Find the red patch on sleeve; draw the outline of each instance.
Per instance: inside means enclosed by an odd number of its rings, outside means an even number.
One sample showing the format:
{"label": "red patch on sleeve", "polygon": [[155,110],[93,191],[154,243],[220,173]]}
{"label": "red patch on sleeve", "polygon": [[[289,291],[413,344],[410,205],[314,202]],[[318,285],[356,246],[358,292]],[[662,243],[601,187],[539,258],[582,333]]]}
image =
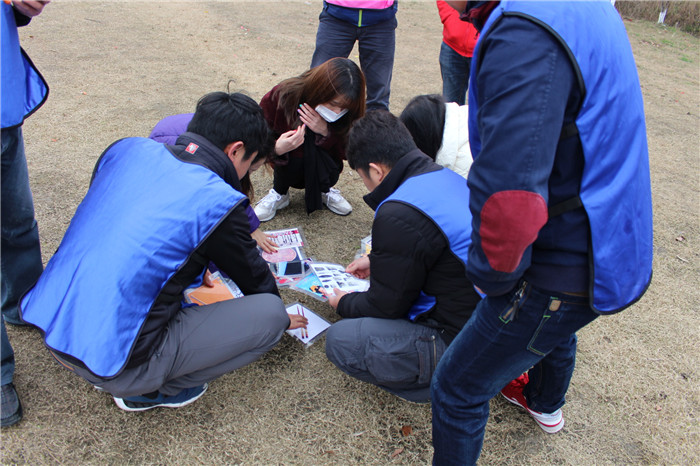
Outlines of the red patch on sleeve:
{"label": "red patch on sleeve", "polygon": [[512,273],[518,266],[527,247],[535,241],[541,228],[545,225],[548,219],[547,205],[542,196],[532,192],[516,190],[498,192],[489,197],[482,207],[480,218],[481,222],[479,233],[482,247],[491,268],[499,272]]}

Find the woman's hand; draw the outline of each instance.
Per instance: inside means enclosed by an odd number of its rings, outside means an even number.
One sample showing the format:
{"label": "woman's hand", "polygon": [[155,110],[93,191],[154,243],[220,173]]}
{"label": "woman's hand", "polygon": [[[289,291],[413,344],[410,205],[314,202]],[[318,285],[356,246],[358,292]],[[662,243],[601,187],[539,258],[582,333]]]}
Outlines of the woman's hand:
{"label": "woman's hand", "polygon": [[251,237],[255,240],[259,247],[265,252],[269,253],[273,253],[277,251],[277,246],[272,239],[258,228],[253,232],[251,233]]}
{"label": "woman's hand", "polygon": [[363,279],[367,279],[370,275],[370,261],[368,256],[364,256],[355,260],[347,266],[346,271],[357,278]]}
{"label": "woman's hand", "polygon": [[277,140],[275,146],[275,153],[278,155],[283,155],[297,148],[303,144],[306,125],[303,124],[296,129],[283,133]]}
{"label": "woman's hand", "polygon": [[306,328],[308,324],[308,319],[302,315],[294,314],[288,314],[290,321],[290,326],[287,328],[290,330],[301,328]]}
{"label": "woman's hand", "polygon": [[310,129],[315,133],[327,138],[330,133],[328,124],[315,109],[311,108],[308,104],[305,103],[300,105],[298,111],[301,121]]}

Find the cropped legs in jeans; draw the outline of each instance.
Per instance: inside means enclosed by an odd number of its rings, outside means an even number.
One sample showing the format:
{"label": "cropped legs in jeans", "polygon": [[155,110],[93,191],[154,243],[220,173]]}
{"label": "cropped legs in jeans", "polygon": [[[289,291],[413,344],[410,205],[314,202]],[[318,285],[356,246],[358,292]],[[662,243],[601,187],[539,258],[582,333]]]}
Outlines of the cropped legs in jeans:
{"label": "cropped legs in jeans", "polygon": [[312,58],[311,67],[315,67],[332,58],[339,57],[347,58],[352,50],[356,41],[359,41],[358,47],[361,68],[366,79],[367,95],[367,110],[382,109],[389,110],[390,87],[392,76],[395,51],[395,30],[397,26],[397,21],[395,17],[373,25],[360,27],[333,17],[324,10],[320,15],[317,33],[315,50]]}
{"label": "cropped legs in jeans", "polygon": [[[509,382],[534,366],[533,376],[525,391],[528,403],[533,410],[549,413],[561,408],[574,369],[576,346],[575,332],[595,319],[597,315],[590,309],[587,298],[557,294],[537,289],[523,282],[521,287],[503,296],[488,297],[480,302],[472,317],[446,351],[437,368],[432,382],[434,465],[475,464],[480,453],[489,412],[489,401]],[[517,294],[520,289],[523,294],[519,302]]]}
{"label": "cropped legs in jeans", "polygon": [[446,102],[455,102],[460,105],[465,105],[466,101],[466,95],[469,83],[471,62],[471,57],[465,57],[461,55],[444,42],[442,42],[439,58],[443,87],[442,95]]}
{"label": "cropped legs in jeans", "polygon": [[21,323],[18,312],[18,303],[20,298],[36,281],[43,271],[38,229],[34,214],[34,207],[30,188],[21,127],[2,129],[1,136],[1,178],[0,209],[1,241],[0,250],[2,314],[7,322],[15,324]]}
{"label": "cropped legs in jeans", "polygon": [[438,361],[444,352],[446,346],[438,330],[401,319],[383,319],[366,317],[342,320],[332,325],[327,332],[326,341],[326,353],[330,361],[347,374],[365,382],[371,383],[395,395],[413,402],[428,402],[430,398],[430,381]]}
{"label": "cropped legs in jeans", "polygon": [[185,308],[168,324],[166,336],[149,361],[137,367],[125,370],[115,378],[109,380],[99,379],[80,367],[74,371],[93,384],[118,397],[135,396],[157,391],[169,396],[175,395],[184,389],[201,385],[253,362],[276,345],[289,325],[289,319],[281,298],[271,294],[257,294],[204,306],[194,306]]}

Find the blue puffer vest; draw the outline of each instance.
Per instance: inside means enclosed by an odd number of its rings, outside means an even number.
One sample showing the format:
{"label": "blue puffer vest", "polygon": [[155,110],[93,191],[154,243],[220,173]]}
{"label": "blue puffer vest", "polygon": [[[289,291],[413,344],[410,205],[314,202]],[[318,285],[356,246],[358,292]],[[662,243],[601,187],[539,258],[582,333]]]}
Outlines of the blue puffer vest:
{"label": "blue puffer vest", "polygon": [[653,235],[651,191],[647,140],[642,95],[634,59],[625,28],[619,15],[608,0],[585,2],[566,2],[502,1],[485,24],[475,50],[469,89],[470,123],[470,144],[474,158],[478,157],[481,149],[477,121],[478,105],[477,70],[480,45],[487,36],[490,28],[502,17],[515,16],[527,19],[543,27],[559,40],[571,58],[584,98],[575,122],[583,149],[585,164],[579,196],[590,222],[591,238],[591,306],[597,313],[615,313],[634,303],[643,295],[652,278]]}
{"label": "blue puffer vest", "polygon": [[77,359],[96,375],[105,378],[116,376],[125,365],[151,308],[167,281],[184,265],[199,246],[217,226],[245,197],[208,168],[179,160],[164,145],[145,138],[129,138],[118,141],[106,150],[98,162],[91,186],[77,210],[57,251],[36,284],[21,300],[22,319],[40,328],[49,348]]}
{"label": "blue puffer vest", "polygon": [[2,10],[1,24],[0,61],[1,78],[0,89],[0,122],[3,129],[18,126],[44,103],[48,96],[48,86],[43,78],[19,44],[19,40],[13,8],[3,2],[0,6]]}
{"label": "blue puffer vest", "polygon": [[[418,210],[430,219],[442,232],[449,244],[451,250],[465,265],[465,276],[468,247],[471,243],[471,222],[472,218],[468,208],[457,208],[444,199],[463,199],[466,206],[469,198],[469,192],[466,180],[449,169],[444,168],[440,170],[414,176],[407,179],[389,196],[378,206],[375,212],[375,217],[382,205],[387,202],[401,202]],[[414,322],[421,315],[431,310],[436,303],[436,298],[421,291],[419,298],[410,310],[407,317]],[[436,185],[440,187],[439,191],[435,189]]]}

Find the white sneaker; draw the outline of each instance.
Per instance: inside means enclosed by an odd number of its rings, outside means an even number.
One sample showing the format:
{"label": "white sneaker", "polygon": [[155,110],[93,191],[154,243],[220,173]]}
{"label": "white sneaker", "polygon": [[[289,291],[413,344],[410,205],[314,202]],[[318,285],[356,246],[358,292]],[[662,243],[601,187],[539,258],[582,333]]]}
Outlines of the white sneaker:
{"label": "white sneaker", "polygon": [[330,188],[329,193],[321,193],[322,201],[328,208],[328,209],[337,214],[344,216],[349,214],[352,212],[352,208],[345,198],[341,195],[339,190],[335,188]]}
{"label": "white sneaker", "polygon": [[254,210],[256,215],[262,223],[271,219],[275,216],[277,210],[287,207],[290,201],[289,194],[280,195],[274,189],[270,189],[269,193],[265,196],[255,205]]}

